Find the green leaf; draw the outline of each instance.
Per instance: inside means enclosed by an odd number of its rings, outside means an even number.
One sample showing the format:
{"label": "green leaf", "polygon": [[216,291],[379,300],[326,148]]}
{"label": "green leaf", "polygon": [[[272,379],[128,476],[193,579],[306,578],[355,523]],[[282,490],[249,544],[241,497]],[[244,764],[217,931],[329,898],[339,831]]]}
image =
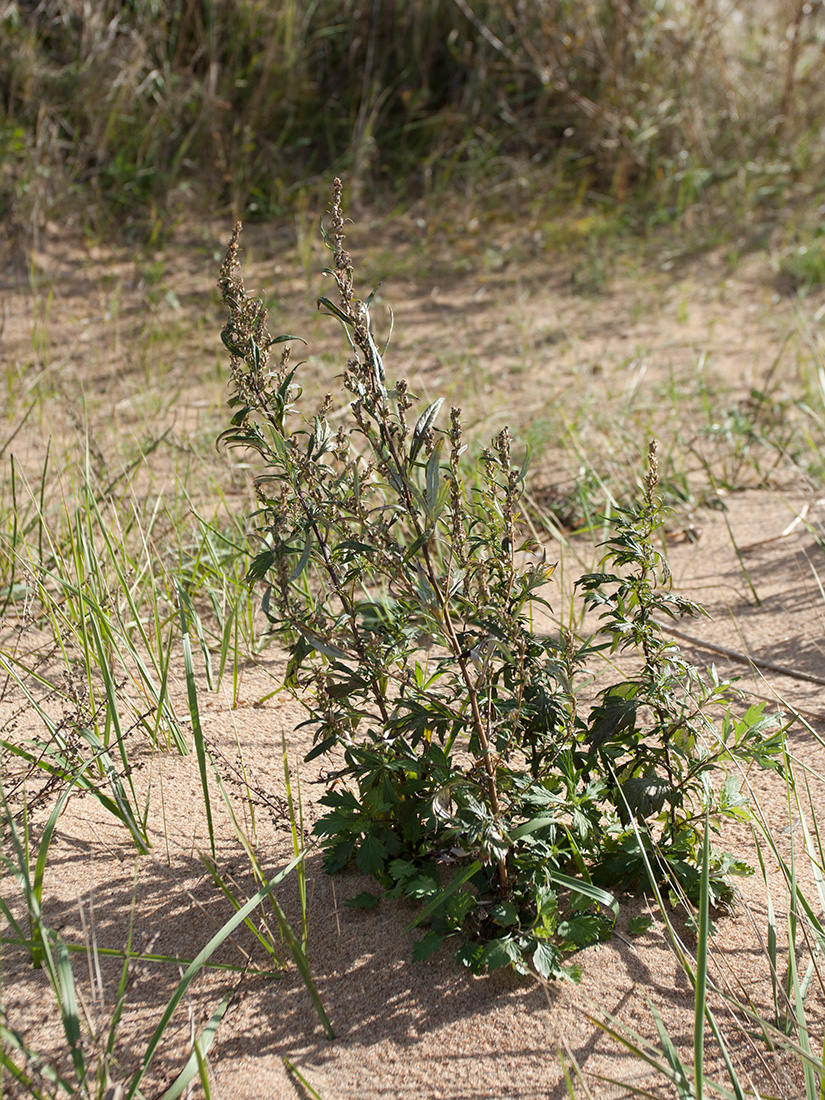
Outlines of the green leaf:
{"label": "green leaf", "polygon": [[312,533],[308,532],[303,551],[298,562],[289,578],[289,583],[293,583],[300,578],[309,562],[312,548]]}
{"label": "green leaf", "polygon": [[403,886],[405,895],[412,898],[419,899],[430,899],[439,889],[439,883],[436,879],[429,875],[423,874],[419,874],[411,878],[405,880]]}
{"label": "green leaf", "polygon": [[283,334],[272,338],[268,341],[266,346],[267,348],[281,343],[296,341],[305,344],[308,342],[302,338],[293,335]]}
{"label": "green leaf", "polygon": [[613,895],[589,883],[563,874],[548,866],[547,873],[549,878],[556,884],[577,892],[590,899],[614,911],[617,911],[617,902]]}
{"label": "green leaf", "polygon": [[425,531],[412,542],[406,549],[404,555],[404,562],[411,560],[422,546],[430,539],[430,532]]}
{"label": "green leaf", "polygon": [[522,838],[545,827],[556,824],[558,820],[557,816],[541,815],[521,825],[510,834],[514,841]]}
{"label": "green leaf", "polygon": [[474,974],[479,974],[483,969],[483,958],[484,948],[481,943],[468,939],[456,951],[454,957],[459,964],[465,966]]}
{"label": "green leaf", "polygon": [[429,521],[433,522],[446,501],[450,486],[446,483],[442,488],[447,492],[439,492],[441,450],[443,449],[444,439],[439,437],[427,463],[425,478],[425,500]]}
{"label": "green leaf", "polygon": [[324,306],[328,310],[330,314],[334,316],[338,319],[346,326],[351,327],[354,321],[348,316],[337,306],[331,302],[331,300],[324,296],[320,296],[317,300],[318,307]]}
{"label": "green leaf", "polygon": [[654,774],[629,778],[621,784],[622,794],[631,812],[638,818],[645,818],[660,811],[673,795],[673,789],[667,779]]}
{"label": "green leaf", "polygon": [[343,869],[351,859],[357,843],[357,837],[348,837],[324,852],[324,870],[329,874],[333,874]]}
{"label": "green leaf", "polygon": [[385,387],[386,375],[382,359],[374,340],[371,329],[369,314],[369,301],[364,303],[365,327],[370,360],[371,358],[375,380],[377,385],[382,392],[386,393]]}
{"label": "green leaf", "polygon": [[596,914],[592,913],[584,913],[562,922],[558,925],[558,935],[567,941],[567,947],[583,948],[603,941],[609,934],[609,929],[604,919]]}
{"label": "green leaf", "polygon": [[431,901],[425,907],[407,927],[404,931],[408,932],[427,919],[435,910],[441,904],[482,868],[482,864],[479,860],[475,860],[468,866],[459,870],[449,884]]}
{"label": "green leaf", "polygon": [[371,910],[377,907],[381,899],[379,895],[376,895],[368,891],[365,891],[345,901],[344,904],[349,907],[367,910]]}
{"label": "green leaf", "polygon": [[447,923],[452,929],[457,930],[462,926],[468,914],[475,910],[478,904],[475,895],[467,891],[462,891],[452,895],[445,906],[443,915]]}
{"label": "green leaf", "polygon": [[530,462],[530,451],[529,446],[527,446],[525,456],[519,472],[517,483],[521,483],[524,482]]}
{"label": "green leaf", "polygon": [[537,945],[532,957],[532,962],[538,974],[546,979],[557,977],[561,971],[560,959],[557,951],[552,945],[540,942]]}
{"label": "green leaf", "polygon": [[507,927],[518,923],[518,912],[515,906],[509,900],[493,905],[490,910],[490,915],[496,923],[503,927]]}
{"label": "green leaf", "polygon": [[438,398],[427,407],[417,422],[414,428],[410,447],[409,460],[411,466],[413,464],[423,444],[427,431],[431,428],[444,401],[444,398]]}
{"label": "green leaf", "polygon": [[598,748],[606,742],[634,725],[638,704],[634,698],[623,698],[614,694],[605,697],[603,702],[594,706],[591,715],[591,729],[587,740],[591,748]]}
{"label": "green leaf", "polygon": [[310,762],[329,751],[338,741],[337,735],[333,735],[323,740],[305,755],[304,762]]}
{"label": "green leaf", "polygon": [[247,571],[247,580],[251,582],[263,579],[275,563],[275,554],[270,548],[261,552],[254,557]]}
{"label": "green leaf", "polygon": [[295,688],[298,684],[298,674],[305,658],[310,655],[313,651],[312,647],[302,635],[299,635],[291,651],[284,679],[284,684],[289,687]]}
{"label": "green leaf", "polygon": [[358,553],[376,553],[377,547],[358,540],[348,539],[339,543],[336,548],[336,552],[343,551],[350,551]]}
{"label": "green leaf", "polygon": [[323,639],[314,631],[306,627],[298,625],[298,628],[301,634],[309,645],[315,650],[335,660],[348,660],[350,656],[346,651]]}
{"label": "green leaf", "polygon": [[416,942],[413,947],[412,958],[414,962],[424,961],[440,950],[445,938],[438,933],[432,930],[428,930],[422,939]]}
{"label": "green leaf", "polygon": [[483,956],[483,961],[489,971],[512,965],[522,973],[525,969],[524,962],[519,948],[516,942],[510,938],[491,940],[484,949]]}
{"label": "green leaf", "polygon": [[393,859],[388,866],[388,870],[391,876],[397,881],[405,880],[413,877],[418,874],[418,868],[411,862],[401,859]]}
{"label": "green leaf", "polygon": [[652,918],[648,916],[629,917],[627,928],[628,934],[635,936],[644,934],[653,926],[654,922]]}
{"label": "green leaf", "polygon": [[373,834],[368,834],[364,839],[359,848],[356,857],[356,866],[366,874],[376,875],[383,871],[388,853],[386,847]]}

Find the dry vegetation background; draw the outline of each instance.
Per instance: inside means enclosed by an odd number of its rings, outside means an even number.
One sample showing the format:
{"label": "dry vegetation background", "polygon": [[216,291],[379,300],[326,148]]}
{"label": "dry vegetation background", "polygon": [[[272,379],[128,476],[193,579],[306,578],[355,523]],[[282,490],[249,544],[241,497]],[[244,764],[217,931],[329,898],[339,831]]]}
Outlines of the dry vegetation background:
{"label": "dry vegetation background", "polygon": [[[278,890],[283,919],[261,905],[183,988],[187,965],[308,838],[325,784],[298,725],[304,713],[281,693],[285,659],[244,576],[256,544],[249,460],[213,445],[226,422],[226,367],[215,278],[232,220],[243,217],[246,283],[267,295],[273,328],[307,338],[303,384],[320,399],[344,364],[339,338],[314,310],[326,255],[316,230],[333,173],[344,174],[361,288],[381,283],[373,316],[391,342],[387,369],[423,396],[462,404],[475,447],[507,423],[533,454],[523,519],[559,566],[552,621],[585,632],[571,581],[598,560],[607,514],[633,499],[650,437],[660,439],[667,543],[677,590],[706,604],[713,620],[687,626],[686,651],[796,718],[788,737],[790,782],[749,776],[761,832],[738,825],[725,840],[758,868],[710,942],[710,997],[745,1094],[819,1097],[823,1038],[823,863],[817,813],[823,803],[823,530],[825,244],[822,236],[825,12],[820,2],[460,0],[336,2],[0,0],[0,183],[4,416],[0,425],[0,739],[4,804],[0,1018],[2,1095],[289,1097],[587,1097],[696,1095],[693,992],[662,915],[648,899],[628,899],[612,942],[583,954],[584,983],[544,989],[509,972],[469,981],[446,955],[413,967],[407,914],[387,906],[365,913],[344,905],[369,883],[356,873],[330,880],[313,850]],[[338,1039],[327,1039],[297,962],[304,958]],[[736,1095],[716,1042],[707,1039],[707,1073]],[[694,929],[673,916],[689,956],[698,950]],[[662,1015],[674,1047],[658,1032],[649,1004]],[[598,1028],[590,1016],[625,1036],[631,1050]],[[646,914],[654,923],[634,936],[628,922]]]}

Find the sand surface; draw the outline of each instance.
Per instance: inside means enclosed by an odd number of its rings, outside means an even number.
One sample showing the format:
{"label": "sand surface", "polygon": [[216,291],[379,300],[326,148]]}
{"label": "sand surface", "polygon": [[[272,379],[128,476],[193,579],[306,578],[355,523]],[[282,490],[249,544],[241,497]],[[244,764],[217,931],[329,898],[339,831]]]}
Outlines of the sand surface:
{"label": "sand surface", "polygon": [[[470,979],[447,954],[412,965],[411,907],[386,901],[368,913],[344,904],[371,883],[356,872],[326,877],[316,850],[305,858],[309,903],[308,948],[311,971],[337,1037],[328,1040],[269,914],[256,910],[255,921],[267,919],[283,972],[257,977],[274,962],[248,928],[242,928],[212,959],[247,971],[210,969],[193,983],[153,1063],[144,1094],[158,1098],[178,1073],[202,1027],[227,989],[236,989],[209,1055],[214,1097],[226,1100],[288,1100],[309,1095],[284,1066],[287,1057],[324,1100],[505,1097],[548,1100],[568,1096],[562,1067],[578,1063],[594,1097],[628,1097],[631,1086],[664,1098],[673,1087],[594,1024],[614,1017],[646,1038],[657,1039],[651,1009],[658,1010],[678,1051],[691,1062],[694,1024],[693,992],[675,957],[661,918],[644,898],[623,898],[616,936],[607,944],[580,954],[583,982],[543,985],[508,972]],[[608,373],[618,388],[644,388],[674,372],[697,370],[697,353],[741,393],[767,372],[791,314],[785,302],[770,311],[770,279],[745,266],[736,284],[670,281],[654,312],[633,310],[632,280],[619,298],[594,303],[573,294],[561,272],[531,267],[518,280],[472,275],[417,282],[407,274],[395,280],[398,370],[428,392],[456,386],[465,366],[434,351],[451,334],[471,338],[486,375],[467,382],[477,417],[494,429],[515,409],[524,417],[545,405],[553,388]],[[43,916],[66,942],[118,949],[125,946],[190,961],[233,912],[200,859],[210,847],[196,758],[154,750],[136,731],[128,749],[154,849],[139,858],[128,836],[92,798],[72,798],[60,820],[43,883]],[[691,637],[825,680],[823,645],[825,503],[799,478],[788,483],[724,496],[727,512],[703,509],[675,524],[669,549],[676,590],[703,602],[712,618],[682,624]],[[178,397],[156,415],[168,419],[175,439],[207,430],[224,381],[202,358],[198,338],[186,329],[168,373],[156,376],[128,350],[134,318],[125,307],[112,323],[95,304],[119,270],[111,258],[61,253],[55,236],[53,255],[40,258],[54,278],[49,357],[38,367],[53,377],[56,394],[48,430],[71,430],[71,405],[80,383],[109,396],[95,415],[121,438],[146,421],[140,404],[174,381]],[[293,857],[284,808],[284,743],[293,777],[300,777],[306,831],[311,830],[324,789],[324,762],[302,763],[311,742],[298,727],[304,712],[283,694],[268,698],[283,671],[283,655],[274,646],[244,669],[235,702],[227,685],[211,694],[201,680],[203,727],[239,823],[268,875]],[[771,976],[764,949],[768,925],[768,893],[759,873],[741,882],[737,911],[716,921],[710,972],[718,987],[770,1014]],[[789,736],[790,752],[809,772],[815,799],[822,801],[825,719],[821,684],[751,666],[689,642],[681,643],[699,664],[713,663],[754,697],[799,710],[811,727],[796,724]],[[7,1018],[33,1048],[65,1060],[62,1033],[44,971],[33,971],[24,954],[6,945],[2,959],[2,1003]],[[173,963],[133,965],[117,1041],[115,1081],[132,1073],[181,972]],[[787,1054],[769,1052],[716,992],[710,996],[742,1080],[775,1097],[805,1094],[799,1067]],[[97,971],[80,952],[73,961],[93,1048],[105,1043],[122,965],[101,954]],[[242,900],[257,888],[215,780],[210,786],[221,872]],[[789,829],[785,785],[772,774],[747,775],[757,809],[789,852],[800,836]],[[5,348],[28,373],[39,369],[22,351],[31,317],[31,292],[23,286],[11,301]],[[0,703],[4,728],[23,738],[34,720],[7,681]],[[767,862],[782,957],[786,955],[788,894],[774,861]],[[210,257],[200,255],[185,287],[209,313]],[[35,470],[48,428],[42,424],[18,437],[19,460]],[[825,999],[816,977],[807,1001],[814,1049],[821,1048]],[[757,863],[750,829],[731,826],[722,838],[733,852]],[[282,277],[281,313],[305,300],[301,282]],[[292,923],[300,916],[294,876],[277,893]],[[186,715],[183,667],[176,666],[170,692],[178,714]],[[4,624],[5,652],[28,636],[10,611]],[[710,1036],[706,1072],[722,1082],[726,1071]],[[629,936],[627,920],[644,913],[654,918],[647,933]],[[21,917],[20,895],[7,873],[2,898]],[[551,543],[548,552],[576,570],[575,548]],[[131,263],[121,262],[125,304],[141,292],[130,285]],[[560,344],[556,374],[543,375],[547,349]],[[180,318],[161,301],[157,324],[168,327]],[[239,501],[246,490],[242,472],[227,475]],[[690,325],[673,319],[682,299],[690,303]],[[186,250],[167,260],[182,281]],[[679,915],[674,918],[689,950],[696,944]],[[807,897],[817,896],[809,870],[800,879]],[[46,819],[46,805],[32,821],[35,841]],[[550,456],[538,473],[549,480],[556,459]],[[322,373],[322,353],[309,366]]]}

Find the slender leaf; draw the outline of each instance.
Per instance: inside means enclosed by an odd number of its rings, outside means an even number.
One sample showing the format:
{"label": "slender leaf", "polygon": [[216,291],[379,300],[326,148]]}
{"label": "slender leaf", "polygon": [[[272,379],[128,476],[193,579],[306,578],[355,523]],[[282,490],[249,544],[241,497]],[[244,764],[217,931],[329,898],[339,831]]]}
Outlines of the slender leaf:
{"label": "slender leaf", "polygon": [[197,757],[211,850],[213,859],[216,860],[216,845],[208,783],[207,762],[207,753],[200,718],[198,698],[185,604],[185,597],[181,584],[176,580],[179,608],[188,702],[194,742]]}
{"label": "slender leaf", "polygon": [[177,1007],[194,979],[211,956],[266,897],[271,896],[275,888],[297,865],[304,856],[303,852],[300,857],[294,859],[281,870],[240,909],[223,926],[210,940],[187,968],[175,989],[148,1043],[139,1068],[132,1080],[126,1095],[126,1100],[136,1095],[140,1084],[154,1056],[160,1042]]}
{"label": "slender leaf", "polygon": [[192,1053],[184,1068],[170,1087],[160,1096],[158,1100],[176,1100],[189,1086],[201,1069],[204,1060],[211,1046],[221,1022],[226,1012],[233,995],[230,990],[222,999],[213,1013],[196,1042]]}

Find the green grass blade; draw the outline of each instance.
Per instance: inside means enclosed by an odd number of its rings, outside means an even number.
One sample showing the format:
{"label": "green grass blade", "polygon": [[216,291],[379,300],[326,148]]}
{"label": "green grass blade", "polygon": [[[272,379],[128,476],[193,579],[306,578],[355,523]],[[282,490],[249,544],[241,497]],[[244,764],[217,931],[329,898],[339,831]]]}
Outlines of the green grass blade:
{"label": "green grass blade", "polygon": [[558,1053],[564,1073],[566,1086],[570,1097],[575,1100],[575,1096],[572,1082],[566,1065],[564,1061],[564,1055],[569,1059],[578,1080],[584,1092],[585,1100],[594,1100],[593,1094],[584,1078],[583,1072],[575,1055],[566,1041],[561,1040],[564,1047],[564,1054],[559,1048]]}
{"label": "green grass blade", "polygon": [[[45,760],[41,754],[36,754],[13,744],[6,740],[0,738],[0,747],[4,751],[21,759],[56,778],[63,778],[67,772],[68,762],[63,766],[59,755],[54,753],[53,762]],[[75,777],[76,785],[97,799],[106,810],[120,819],[121,813],[117,803],[102,792],[90,781],[83,775]],[[0,664],[2,664],[2,656],[0,656]]]}
{"label": "green grass blade", "polygon": [[[296,938],[288,921],[274,895],[270,895],[270,904],[275,912],[281,934],[286,941],[289,950],[298,968],[305,986],[328,1038],[333,1039],[335,1036],[317,990],[311,977],[306,952]],[[245,851],[256,876],[264,878],[256,856],[238,821],[222,782],[218,779],[219,786],[228,810],[237,836]],[[303,851],[295,855],[295,865],[299,864],[307,853]],[[219,885],[223,885],[219,878]]]}
{"label": "green grass blade", "polygon": [[[141,851],[150,851],[150,845],[144,830],[138,827],[137,816],[132,810],[122,782],[102,742],[94,731],[88,728],[80,731],[82,738],[93,748],[95,756],[108,780],[115,799],[109,798],[100,791],[96,784],[88,780],[82,775],[75,775],[75,781],[80,788],[88,791],[127,826]],[[68,760],[64,760],[59,754],[65,747],[65,739],[50,716],[31,692],[18,672],[14,660],[7,660],[5,654],[0,653],[0,666],[23,692],[25,697],[48,731],[49,741],[47,750],[52,759],[45,758],[43,753],[34,754],[6,740],[0,743],[7,750],[50,774],[62,776],[75,770]],[[34,678],[51,689],[51,684],[39,677]]]}
{"label": "green grass blade", "polygon": [[171,1018],[191,983],[211,956],[221,945],[247,918],[261,902],[272,894],[275,888],[297,865],[303,857],[303,852],[300,858],[294,859],[281,870],[239,910],[225,924],[210,940],[187,968],[168,1003],[164,1012],[149,1041],[138,1071],[133,1078],[124,1100],[130,1100],[136,1093]]}
{"label": "green grass blade", "polygon": [[789,914],[788,982],[793,998],[796,1026],[799,1044],[802,1049],[809,1057],[803,1064],[806,1100],[816,1100],[819,1092],[811,1062],[813,1058],[810,1042],[807,1021],[802,993],[798,976],[795,950],[794,919],[793,915]]}
{"label": "green grass blade", "polygon": [[[42,904],[42,888],[47,856],[51,840],[58,820],[74,787],[72,782],[58,800],[48,820],[41,837],[34,873],[34,880],[32,885],[33,893],[39,905]],[[33,944],[32,961],[35,968],[39,968],[41,964],[43,947],[38,934],[32,927],[32,938]]]}
{"label": "green grass blade", "polygon": [[55,945],[56,967],[60,990],[60,1005],[65,1033],[70,1046],[72,1060],[81,1085],[85,1084],[87,1074],[81,1039],[80,1016],[76,990],[69,954],[61,940],[57,936]]}
{"label": "green grass blade", "polygon": [[[656,898],[659,909],[668,931],[670,941],[679,962],[695,990],[697,983],[697,976],[689,957],[671,921],[667,911],[637,823],[625,799],[625,804],[647,872],[650,884]],[[745,1100],[744,1093],[718,1025],[712,1012],[705,1002],[704,1013],[718,1043],[729,1075],[736,1100]],[[720,1086],[714,1086],[718,1092]]]}
{"label": "green grass blade", "polygon": [[[97,947],[98,955],[124,960],[125,965],[152,963],[169,965],[175,967],[190,965],[193,960],[175,955],[168,955],[150,952],[142,953],[123,948],[111,948]],[[270,979],[283,977],[283,968],[267,969],[234,963],[225,963],[208,961],[203,964],[204,970],[224,971],[237,974],[243,972],[253,976]],[[0,937],[0,945],[7,946],[22,947],[31,952],[32,941],[22,934],[22,929],[19,936],[11,937]],[[85,954],[88,950],[86,945],[63,941],[64,948],[71,954]],[[0,898],[0,912],[8,921],[10,913]]]}
{"label": "green grass blade", "polygon": [[[13,1029],[0,1023],[0,1066],[15,1078],[34,1100],[47,1100],[47,1094],[41,1091],[23,1067],[17,1065],[6,1048],[10,1048],[20,1054],[26,1067],[36,1067],[38,1076],[58,1087],[70,1096],[76,1096],[76,1091],[73,1085],[43,1061],[42,1057],[25,1045],[21,1036]],[[49,1098],[54,1096],[50,1089]]]}
{"label": "green grass blade", "polygon": [[197,1075],[205,1076],[205,1058],[211,1046],[221,1022],[226,1012],[233,995],[231,990],[223,998],[213,1013],[200,1036],[195,1043],[193,1051],[183,1070],[170,1087],[160,1096],[158,1100],[176,1100],[190,1084]]}
{"label": "green grass blade", "polygon": [[780,1027],[783,1013],[780,1009],[780,984],[778,978],[777,937],[776,922],[772,896],[761,845],[757,837],[755,828],[752,831],[763,880],[765,886],[767,902],[767,953],[770,972],[772,992],[774,1007],[774,1024]]}
{"label": "green grass blade", "polygon": [[183,647],[188,704],[200,776],[212,857],[216,861],[216,847],[208,783],[207,762],[207,755],[200,718],[198,698],[187,617],[186,604],[189,602],[179,582],[176,581]]}
{"label": "green grass blade", "polygon": [[673,1073],[673,1082],[680,1100],[694,1100],[694,1092],[685,1068],[661,1018],[654,1005],[648,1000],[648,1006],[653,1017],[665,1057]]}
{"label": "green grass blade", "polygon": [[[124,552],[122,546],[115,546],[108,527],[100,511],[97,501],[93,497],[89,505],[94,509],[99,529],[103,537],[134,627],[139,633],[145,652],[149,654],[155,671],[161,678],[160,688],[155,683],[154,677],[144,661],[141,651],[133,645],[126,632],[122,635],[127,645],[129,656],[137,665],[143,685],[147,690],[156,708],[159,720],[164,716],[179,753],[186,754],[187,750],[166,695],[171,637],[167,643],[166,653],[162,647],[162,630],[156,593],[158,585],[153,576],[149,587],[153,617],[158,645],[158,655],[155,659],[149,636],[143,624],[143,617],[133,595],[133,587],[129,582],[120,563]],[[145,561],[150,570],[152,561],[142,525],[138,524]]]}
{"label": "green grass blade", "polygon": [[694,1064],[696,1100],[703,1100],[704,1092],[704,1029],[706,1009],[709,922],[709,880],[710,858],[709,833],[709,814],[706,808],[703,848],[699,906],[695,990],[694,1035]]}
{"label": "green grass blade", "polygon": [[[296,813],[296,805],[293,793],[285,736],[282,731],[282,751],[286,793],[287,794],[289,819],[294,855],[298,855],[302,847],[299,835],[299,827],[303,829],[302,822]],[[301,943],[302,951],[306,956],[308,940],[308,924],[306,878],[303,863],[298,868],[298,881],[301,910],[301,920],[302,934]]]}
{"label": "green grass blade", "polygon": [[146,853],[151,850],[151,843],[144,828],[139,827],[137,819],[138,815],[132,808],[122,781],[103,743],[94,730],[88,728],[81,731],[81,736],[94,750],[95,758],[101,764],[119,811],[118,815],[131,833],[140,851]]}
{"label": "green grass blade", "polygon": [[22,888],[32,927],[36,930],[44,966],[57,999],[62,1024],[77,1076],[81,1085],[85,1082],[86,1070],[80,1039],[80,1025],[75,986],[68,953],[56,933],[50,931],[43,921],[39,899],[34,890],[24,846],[21,842],[15,821],[9,810],[4,791],[0,785],[0,799],[15,859],[3,855],[2,861],[9,869]]}
{"label": "green grass blade", "polygon": [[[215,883],[236,911],[240,909],[242,904],[235,896],[219,873],[216,865],[207,857],[201,854],[201,860],[207,868]],[[261,944],[266,952],[270,955],[276,964],[280,964],[281,960],[276,955],[273,947],[272,936],[267,937],[250,917],[244,922],[249,930]]]}
{"label": "green grass blade", "polygon": [[284,1055],[282,1057],[284,1064],[288,1071],[297,1079],[313,1100],[323,1100],[319,1094],[306,1079],[292,1062]]}
{"label": "green grass blade", "polygon": [[335,1035],[316,987],[310,973],[307,957],[296,937],[279,903],[274,895],[270,895],[269,900],[276,914],[282,934],[292,955],[328,1039],[333,1040]]}

